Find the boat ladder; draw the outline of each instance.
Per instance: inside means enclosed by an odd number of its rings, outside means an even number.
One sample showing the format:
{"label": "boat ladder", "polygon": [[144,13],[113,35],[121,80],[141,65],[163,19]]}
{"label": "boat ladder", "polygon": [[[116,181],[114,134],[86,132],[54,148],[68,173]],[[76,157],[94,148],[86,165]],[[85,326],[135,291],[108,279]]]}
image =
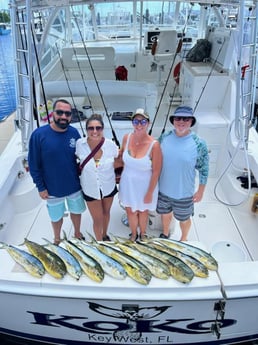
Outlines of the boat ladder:
{"label": "boat ladder", "polygon": [[239,51],[237,64],[239,69],[238,78],[238,83],[239,87],[237,89],[238,95],[237,99],[238,101],[236,109],[236,121],[235,123],[236,135],[244,141],[247,146],[249,130],[254,120],[254,110],[257,76],[257,57],[258,43],[257,36],[258,38],[257,26],[258,0],[254,1],[252,6],[250,1],[244,0],[246,1],[240,1],[240,8],[239,13],[240,17],[239,24],[240,22],[239,33]]}
{"label": "boat ladder", "polygon": [[31,23],[31,0],[26,0],[26,6],[18,6],[16,2],[13,2],[11,6],[14,7],[11,12],[12,18],[11,17],[12,25],[12,32],[15,37],[14,57],[15,61],[16,85],[17,111],[16,109],[16,124],[19,129],[21,129],[23,151],[27,151],[28,139],[29,134],[32,130],[33,122],[30,117],[34,115],[34,119],[37,119],[36,95],[35,90],[35,82],[33,76],[33,67],[35,64],[35,51],[33,42],[33,38],[35,37]]}

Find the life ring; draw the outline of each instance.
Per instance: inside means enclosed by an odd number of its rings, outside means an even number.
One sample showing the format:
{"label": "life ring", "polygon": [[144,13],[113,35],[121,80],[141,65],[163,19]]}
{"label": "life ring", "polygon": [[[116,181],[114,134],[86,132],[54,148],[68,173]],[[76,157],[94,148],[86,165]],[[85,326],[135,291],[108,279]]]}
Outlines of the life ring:
{"label": "life ring", "polygon": [[175,67],[173,71],[173,77],[176,83],[179,84],[180,78],[180,73],[181,63],[179,62]]}

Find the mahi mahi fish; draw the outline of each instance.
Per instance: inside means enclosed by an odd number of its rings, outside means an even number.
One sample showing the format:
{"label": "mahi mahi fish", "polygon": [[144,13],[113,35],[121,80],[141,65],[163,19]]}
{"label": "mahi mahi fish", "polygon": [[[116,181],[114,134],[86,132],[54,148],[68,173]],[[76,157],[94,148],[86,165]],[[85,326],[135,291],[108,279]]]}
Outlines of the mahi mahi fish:
{"label": "mahi mahi fish", "polygon": [[197,247],[191,245],[184,242],[168,239],[164,239],[158,238],[154,240],[160,243],[175,249],[182,252],[195,258],[199,261],[203,263],[209,270],[214,270],[214,271],[218,270],[218,264],[216,260],[210,254],[203,250]]}
{"label": "mahi mahi fish", "polygon": [[151,246],[151,243],[143,242],[137,243],[132,241],[129,245],[144,253],[146,253],[150,255],[159,259],[167,264],[168,264],[170,271],[171,276],[176,280],[183,283],[190,283],[194,276],[192,269],[181,260],[178,258],[167,253],[159,251]]}
{"label": "mahi mahi fish", "polygon": [[27,252],[12,245],[4,244],[6,243],[0,243],[2,244],[2,248],[5,248],[14,260],[20,265],[29,273],[34,277],[39,278],[40,278],[44,275],[45,271],[44,267],[40,260],[33,255]]}
{"label": "mahi mahi fish", "polygon": [[116,243],[116,247],[120,248],[122,251],[138,260],[144,264],[150,271],[154,277],[161,279],[168,279],[170,276],[170,271],[168,265],[160,260],[148,254],[140,252],[140,251],[125,244],[121,243],[117,242],[119,243]]}
{"label": "mahi mahi fish", "polygon": [[85,241],[81,240],[77,240],[79,241],[76,241],[76,245],[88,255],[95,259],[101,266],[106,274],[116,279],[122,280],[126,278],[127,274],[123,266],[118,262],[111,257],[107,255],[94,246],[93,246]]}
{"label": "mahi mahi fish", "polygon": [[83,251],[76,245],[70,241],[65,238],[63,241],[67,250],[78,260],[82,269],[86,276],[90,278],[92,280],[99,283],[103,281],[104,277],[104,271],[99,263],[94,259],[88,255]]}
{"label": "mahi mahi fish", "polygon": [[152,277],[152,275],[150,271],[144,264],[125,253],[118,249],[114,248],[115,247],[108,243],[94,243],[95,246],[101,251],[107,255],[111,257],[117,261],[123,266],[129,277],[130,277],[137,282],[143,285],[148,285]]}
{"label": "mahi mahi fish", "polygon": [[58,279],[59,279],[63,278],[66,273],[66,268],[64,263],[59,256],[49,250],[43,246],[35,242],[29,241],[29,240],[25,238],[24,243],[27,247],[31,254],[38,258],[40,260],[44,267],[47,272],[52,276]]}
{"label": "mahi mahi fish", "polygon": [[163,251],[173,256],[177,257],[190,267],[193,271],[195,276],[198,277],[203,278],[207,278],[209,274],[209,271],[205,265],[193,257],[182,252],[176,250],[170,247],[156,243],[153,240],[151,243],[152,247],[153,247],[161,251]]}
{"label": "mahi mahi fish", "polygon": [[82,269],[79,262],[78,261],[70,252],[61,246],[60,245],[56,245],[52,243],[48,240],[44,238],[44,239],[47,243],[47,248],[51,251],[53,252],[60,257],[63,261],[66,267],[67,271],[68,274],[77,280],[81,277],[82,273]]}

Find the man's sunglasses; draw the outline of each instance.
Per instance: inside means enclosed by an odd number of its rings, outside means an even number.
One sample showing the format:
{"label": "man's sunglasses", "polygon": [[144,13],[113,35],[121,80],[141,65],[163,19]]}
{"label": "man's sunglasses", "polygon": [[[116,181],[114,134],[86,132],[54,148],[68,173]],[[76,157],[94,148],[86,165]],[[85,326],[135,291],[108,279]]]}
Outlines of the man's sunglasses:
{"label": "man's sunglasses", "polygon": [[62,116],[64,113],[66,117],[70,117],[72,114],[72,112],[70,111],[65,111],[58,109],[53,111],[59,116]]}
{"label": "man's sunglasses", "polygon": [[193,119],[191,118],[193,117],[184,117],[174,116],[174,121],[181,121],[181,120],[185,122],[187,122]]}

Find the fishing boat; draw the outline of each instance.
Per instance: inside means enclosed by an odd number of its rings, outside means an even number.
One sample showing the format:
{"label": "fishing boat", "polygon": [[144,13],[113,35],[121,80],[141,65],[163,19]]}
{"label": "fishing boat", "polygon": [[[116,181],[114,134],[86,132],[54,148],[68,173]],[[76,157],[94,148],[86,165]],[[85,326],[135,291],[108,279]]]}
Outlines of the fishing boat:
{"label": "fishing boat", "polygon": [[0,35],[9,35],[11,32],[11,25],[9,24],[4,23],[0,23]]}
{"label": "fishing boat", "polygon": [[[258,156],[258,136],[254,126],[256,120],[254,116],[257,67],[257,0],[140,1],[24,0],[10,0],[16,83],[17,108],[15,118],[15,132],[0,157],[0,242],[6,244],[0,251],[0,334],[26,342],[61,344],[227,344],[254,340],[258,338]],[[86,117],[93,112],[101,113],[105,120],[105,135],[120,143],[124,134],[132,130],[130,116],[138,108],[144,108],[151,116],[150,134],[157,138],[165,130],[171,130],[171,125],[167,119],[179,104],[192,106],[197,121],[193,130],[206,140],[209,149],[210,161],[208,182],[203,200],[196,204],[188,243],[193,253],[201,249],[217,261],[217,270],[210,270],[206,278],[196,276],[187,284],[170,277],[166,281],[153,276],[148,284],[140,284],[130,277],[120,280],[106,275],[101,282],[96,282],[83,275],[77,280],[67,274],[60,280],[46,273],[39,278],[31,275],[10,256],[6,246],[18,246],[25,251],[24,240],[29,240],[41,245],[46,244],[44,238],[53,241],[53,235],[45,203],[41,200],[31,178],[28,167],[28,144],[31,132],[38,126],[43,126],[51,121],[52,104],[58,97],[65,97],[72,103],[75,116],[73,124],[84,136]],[[109,234],[127,238],[130,232],[124,210],[116,198],[112,207]],[[162,231],[159,216],[151,212],[147,232],[149,238],[158,238]],[[189,57],[201,40],[209,41],[211,48],[209,54],[190,61]],[[91,216],[86,209],[82,219],[82,231],[84,235],[93,234]],[[170,240],[179,243],[180,233],[178,222],[173,222]],[[124,66],[128,72],[127,80],[117,80],[115,73],[117,66]],[[70,218],[66,216],[63,228],[69,240],[73,234]]]}

